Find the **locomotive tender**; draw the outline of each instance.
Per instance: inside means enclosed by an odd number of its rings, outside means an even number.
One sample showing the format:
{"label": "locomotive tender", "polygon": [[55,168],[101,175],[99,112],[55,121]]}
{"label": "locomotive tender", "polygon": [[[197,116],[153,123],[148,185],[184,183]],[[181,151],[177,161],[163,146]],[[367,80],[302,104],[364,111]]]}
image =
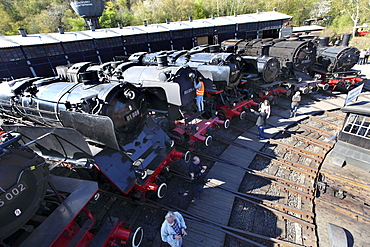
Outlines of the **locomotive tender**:
{"label": "locomotive tender", "polygon": [[[124,194],[133,193],[145,198],[147,191],[155,191],[160,198],[164,196],[167,186],[162,177],[164,168],[169,166],[172,160],[184,157],[188,159],[188,152],[186,155],[175,150],[170,139],[148,116],[147,103],[143,90],[127,82],[99,80],[96,71],[86,71],[91,64],[86,62],[73,65],[66,71],[59,67],[60,78],[69,77],[69,82],[58,78],[28,78],[0,83],[0,110],[2,114],[20,119],[25,119],[43,126],[70,128],[76,130],[84,136],[88,145],[85,152],[75,152],[68,158],[72,160],[87,159],[95,163],[95,167],[100,171]],[[44,155],[53,156],[61,152],[50,152],[47,148],[43,148]],[[16,128],[25,135],[32,135],[29,130],[21,127]],[[80,141],[70,134],[71,142]],[[166,83],[169,84],[176,84],[176,80]],[[185,73],[180,77],[189,75]]]}

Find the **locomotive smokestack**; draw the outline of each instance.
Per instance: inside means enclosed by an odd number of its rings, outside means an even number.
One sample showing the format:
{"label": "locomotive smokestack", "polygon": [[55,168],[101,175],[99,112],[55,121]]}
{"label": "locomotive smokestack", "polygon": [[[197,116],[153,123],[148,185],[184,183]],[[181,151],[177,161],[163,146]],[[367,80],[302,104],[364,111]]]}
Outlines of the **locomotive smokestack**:
{"label": "locomotive smokestack", "polygon": [[160,55],[156,57],[157,61],[158,67],[164,67],[168,65],[167,55]]}
{"label": "locomotive smokestack", "polygon": [[343,34],[342,38],[342,42],[341,46],[347,46],[349,45],[350,37],[351,39],[351,34]]}
{"label": "locomotive smokestack", "polygon": [[329,43],[330,37],[318,37],[318,46],[320,47],[324,47],[329,45]]}
{"label": "locomotive smokestack", "polygon": [[21,28],[18,29],[18,30],[22,37],[27,37],[27,33],[26,33],[25,29]]}
{"label": "locomotive smokestack", "polygon": [[62,26],[58,26],[58,30],[60,34],[64,34],[64,28]]}

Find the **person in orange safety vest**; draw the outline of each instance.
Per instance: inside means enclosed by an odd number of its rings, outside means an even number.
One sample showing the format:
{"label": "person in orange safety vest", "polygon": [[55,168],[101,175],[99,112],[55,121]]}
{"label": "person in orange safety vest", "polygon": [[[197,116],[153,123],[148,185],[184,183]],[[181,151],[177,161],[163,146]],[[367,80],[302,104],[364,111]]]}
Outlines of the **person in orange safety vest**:
{"label": "person in orange safety vest", "polygon": [[198,110],[199,112],[204,111],[204,105],[203,101],[204,91],[204,82],[202,81],[203,79],[202,77],[198,77],[198,80],[194,80],[194,87],[196,90],[196,102]]}

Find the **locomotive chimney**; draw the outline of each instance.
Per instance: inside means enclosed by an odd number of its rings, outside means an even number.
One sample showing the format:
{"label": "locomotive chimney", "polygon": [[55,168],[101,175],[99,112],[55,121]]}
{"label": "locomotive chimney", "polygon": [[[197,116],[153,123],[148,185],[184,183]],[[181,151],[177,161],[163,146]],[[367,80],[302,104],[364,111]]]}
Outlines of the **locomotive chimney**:
{"label": "locomotive chimney", "polygon": [[122,23],[118,23],[118,27],[119,29],[123,29],[123,27]]}
{"label": "locomotive chimney", "polygon": [[167,55],[160,55],[156,57],[157,61],[158,67],[164,67],[168,65]]}
{"label": "locomotive chimney", "polygon": [[193,17],[191,16],[189,16],[189,21],[192,22],[193,21]]}
{"label": "locomotive chimney", "polygon": [[343,34],[342,38],[342,42],[341,46],[347,46],[349,45],[350,37],[351,39],[351,34]]}
{"label": "locomotive chimney", "polygon": [[236,10],[234,13],[234,17],[237,17],[238,13]]}
{"label": "locomotive chimney", "polygon": [[318,46],[320,47],[324,47],[329,45],[329,43],[330,37],[318,37]]}
{"label": "locomotive chimney", "polygon": [[22,37],[27,37],[27,33],[26,33],[25,29],[21,28],[18,29],[18,30]]}
{"label": "locomotive chimney", "polygon": [[261,45],[262,50],[261,53],[262,56],[269,56],[269,49],[271,45],[272,44],[263,44],[265,45]]}
{"label": "locomotive chimney", "polygon": [[144,26],[146,27],[148,25],[146,20],[144,20],[143,23]]}
{"label": "locomotive chimney", "polygon": [[60,34],[64,34],[64,28],[62,26],[58,26],[58,30]]}
{"label": "locomotive chimney", "polygon": [[166,24],[170,24],[170,19],[168,18],[166,18]]}

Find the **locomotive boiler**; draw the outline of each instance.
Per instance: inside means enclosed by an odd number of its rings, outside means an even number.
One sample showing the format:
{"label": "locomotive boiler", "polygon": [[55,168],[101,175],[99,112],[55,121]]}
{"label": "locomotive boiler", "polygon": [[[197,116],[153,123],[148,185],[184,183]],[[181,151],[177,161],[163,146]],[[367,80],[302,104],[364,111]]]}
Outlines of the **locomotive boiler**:
{"label": "locomotive boiler", "polygon": [[240,54],[243,60],[243,72],[249,75],[255,74],[264,82],[268,83],[272,82],[276,79],[278,74],[280,71],[280,62],[276,58],[268,56],[268,48],[267,46],[262,49],[257,51],[255,55],[243,55],[245,50],[242,48],[238,49],[238,44],[244,41],[240,39],[231,39],[221,42],[221,50],[224,52],[230,52]]}
{"label": "locomotive boiler", "polygon": [[0,213],[1,217],[0,230],[0,244],[3,239],[12,234],[27,222],[36,211],[42,202],[46,191],[49,180],[49,171],[48,166],[42,158],[34,153],[26,149],[21,149],[17,147],[21,135],[17,133],[9,134],[2,132],[0,148],[1,152],[0,163]]}
{"label": "locomotive boiler", "polygon": [[207,71],[211,73],[215,85],[220,86],[227,86],[231,87],[239,84],[242,74],[242,60],[240,56],[230,53],[202,53],[199,51],[166,51],[155,53],[149,53],[142,52],[131,55],[129,59],[131,61],[138,62],[143,65],[159,65],[155,57],[159,57],[159,60],[162,65],[179,66],[179,67],[188,66],[201,72],[205,72]]}
{"label": "locomotive boiler", "polygon": [[[130,243],[134,246],[138,247],[142,241],[143,231],[140,226],[134,231],[129,230],[124,227],[124,223],[116,218],[111,217],[112,221],[103,223],[102,218],[94,215],[89,211],[88,204],[91,200],[97,203],[98,197],[94,197],[99,189],[96,182],[50,175],[51,163],[46,160],[31,150],[30,146],[43,140],[46,136],[31,140],[17,132],[5,132],[1,129],[0,142],[1,155],[0,160],[0,213],[1,217],[0,230],[0,246],[77,246],[87,246],[97,244],[101,246],[112,246],[108,243],[119,240],[123,243]],[[104,227],[94,224],[94,233],[88,228],[82,226],[84,215],[88,217],[85,224],[104,223]],[[90,237],[82,242],[79,237],[83,233]],[[30,127],[30,132],[38,132],[38,127]],[[103,230],[108,231],[109,234],[96,234]],[[65,129],[60,132],[56,130],[53,134],[65,133]]]}
{"label": "locomotive boiler", "polygon": [[90,148],[89,158],[93,157],[96,168],[102,172],[124,194],[134,193],[138,192],[144,198],[147,191],[155,191],[159,197],[163,197],[167,186],[164,182],[158,179],[162,172],[163,168],[168,166],[170,161],[186,156],[172,148],[170,139],[147,115],[147,105],[145,96],[142,89],[126,82],[109,82],[99,79],[96,71],[88,71],[89,63],[80,63],[72,65],[67,71],[59,68],[60,74],[69,78],[69,82],[55,78],[25,78],[0,84],[0,110],[2,114],[23,120],[27,120],[45,126],[70,128],[76,130],[84,136]]}
{"label": "locomotive boiler", "polygon": [[318,48],[317,57],[314,69],[314,73],[320,76],[322,80],[330,86],[334,88],[338,86],[348,88],[362,81],[359,77],[361,71],[352,69],[357,62],[358,61],[360,52],[357,48],[348,46],[350,37],[349,33],[348,35],[343,35],[343,39],[340,46],[329,46],[329,37],[318,37]]}

